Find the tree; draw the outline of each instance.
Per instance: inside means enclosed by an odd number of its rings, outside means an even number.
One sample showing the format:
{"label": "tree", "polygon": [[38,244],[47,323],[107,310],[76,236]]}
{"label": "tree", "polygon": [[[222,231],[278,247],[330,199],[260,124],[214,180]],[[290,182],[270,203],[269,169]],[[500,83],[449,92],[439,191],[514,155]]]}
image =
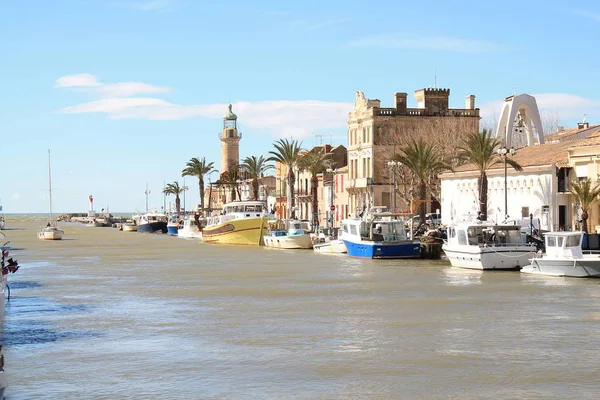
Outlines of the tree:
{"label": "tree", "polygon": [[247,173],[251,177],[252,181],[253,199],[257,200],[259,196],[259,180],[264,174],[267,170],[274,168],[273,165],[267,164],[267,160],[262,156],[258,157],[254,156],[250,156],[245,158],[240,165],[240,171]]}
{"label": "tree", "polygon": [[186,164],[186,168],[182,169],[182,176],[194,176],[198,178],[199,182],[200,205],[202,210],[204,210],[204,176],[209,173],[215,170],[213,167],[214,163],[213,162],[207,163],[204,157],[200,160],[201,159],[195,157],[190,159]]}
{"label": "tree", "polygon": [[492,137],[491,131],[484,129],[481,133],[475,132],[466,135],[458,149],[458,153],[456,157],[457,164],[472,164],[479,171],[478,182],[479,210],[482,221],[487,219],[487,204],[488,186],[487,171],[494,166],[505,162],[517,171],[522,171],[523,169],[518,163],[508,157],[504,158],[498,154],[496,150],[500,147],[501,143],[499,139]]}
{"label": "tree", "polygon": [[180,186],[177,180],[172,183],[170,183],[166,185],[162,192],[168,196],[169,195],[174,195],[175,197],[175,204],[177,212],[177,215],[181,214],[180,213],[180,204],[181,206],[180,198],[180,194],[184,192],[184,191],[189,189],[185,186]]}
{"label": "tree", "polygon": [[281,163],[287,167],[287,183],[286,192],[287,200],[286,205],[287,211],[287,215],[295,219],[295,212],[292,213],[295,207],[294,189],[295,183],[295,176],[294,169],[297,165],[302,144],[293,139],[280,139],[273,144],[276,150],[268,153],[272,155],[267,160]]}
{"label": "tree", "polygon": [[231,201],[235,201],[237,198],[241,198],[240,190],[238,186],[238,182],[239,176],[237,167],[232,167],[230,170],[226,171],[221,174],[220,181],[226,184],[225,186],[230,188]]}
{"label": "tree", "polygon": [[598,200],[598,195],[600,195],[600,181],[592,181],[588,179],[580,181],[575,181],[571,183],[571,191],[574,197],[576,203],[578,203],[582,211],[581,217],[582,221],[582,230],[587,233],[588,232],[587,223],[589,216],[589,210],[594,203]]}
{"label": "tree", "polygon": [[[452,166],[450,162],[446,160],[438,149],[434,144],[428,143],[422,138],[417,139],[413,139],[405,146],[399,149],[399,153],[393,155],[392,159],[399,162],[410,171],[417,183],[417,194],[418,200],[426,200],[428,190],[433,180],[437,178],[439,173],[446,170],[452,170]],[[425,203],[419,205],[419,213],[421,225],[425,220]]]}
{"label": "tree", "polygon": [[299,169],[308,171],[311,175],[311,192],[312,198],[311,203],[313,215],[313,220],[316,218],[318,222],[318,216],[316,215],[318,212],[318,194],[317,190],[318,186],[318,174],[322,173],[326,170],[330,163],[330,154],[325,153],[324,148],[316,148],[309,152],[302,153],[298,160],[298,167]]}

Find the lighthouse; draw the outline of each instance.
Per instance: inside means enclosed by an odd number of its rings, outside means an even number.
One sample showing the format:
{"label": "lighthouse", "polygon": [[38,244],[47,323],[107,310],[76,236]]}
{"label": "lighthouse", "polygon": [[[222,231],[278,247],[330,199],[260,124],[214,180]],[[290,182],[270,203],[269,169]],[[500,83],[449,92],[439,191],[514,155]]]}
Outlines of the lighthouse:
{"label": "lighthouse", "polygon": [[239,164],[239,143],[241,139],[241,133],[238,132],[237,125],[237,116],[232,111],[232,105],[229,104],[227,112],[223,118],[223,126],[221,134],[220,132],[221,148],[221,174],[231,170],[237,168]]}
{"label": "lighthouse", "polygon": [[89,204],[88,217],[95,217],[95,212],[93,208],[93,196],[91,195],[89,195]]}

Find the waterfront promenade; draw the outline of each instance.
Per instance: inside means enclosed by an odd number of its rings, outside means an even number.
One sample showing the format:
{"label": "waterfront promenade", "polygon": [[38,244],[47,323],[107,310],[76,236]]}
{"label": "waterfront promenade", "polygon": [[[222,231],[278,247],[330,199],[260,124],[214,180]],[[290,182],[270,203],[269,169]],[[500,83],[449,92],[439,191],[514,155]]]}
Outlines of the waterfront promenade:
{"label": "waterfront promenade", "polygon": [[596,300],[600,281],[523,275],[516,272],[486,272],[457,269],[442,260],[365,260],[301,251],[203,244],[197,241],[161,235],[122,232],[111,228],[96,228],[74,223],[64,224],[65,240],[53,242],[38,241],[35,234],[43,219],[7,218],[7,234],[12,246],[24,249],[13,252],[22,268],[8,279],[12,292],[2,332],[10,399],[50,398],[55,399],[347,399],[596,399],[600,361],[588,345],[595,342],[600,305]]}

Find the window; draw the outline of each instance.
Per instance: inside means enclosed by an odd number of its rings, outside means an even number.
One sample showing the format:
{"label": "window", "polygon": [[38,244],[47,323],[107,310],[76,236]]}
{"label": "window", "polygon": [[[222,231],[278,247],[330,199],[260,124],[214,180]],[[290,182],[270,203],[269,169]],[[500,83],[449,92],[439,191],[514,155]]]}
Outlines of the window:
{"label": "window", "polygon": [[350,225],[350,233],[354,235],[357,235],[357,227],[354,225]]}
{"label": "window", "polygon": [[460,230],[458,231],[457,232],[458,240],[458,244],[461,245],[467,245],[467,236],[465,231],[461,230]]}
{"label": "window", "polygon": [[567,238],[567,242],[566,246],[571,247],[579,247],[580,243],[581,236],[568,236]]}
{"label": "window", "polygon": [[546,238],[546,246],[549,247],[555,247],[556,245],[556,237],[550,236]]}
{"label": "window", "polygon": [[521,213],[521,217],[524,219],[530,218],[529,217],[529,207],[522,207]]}

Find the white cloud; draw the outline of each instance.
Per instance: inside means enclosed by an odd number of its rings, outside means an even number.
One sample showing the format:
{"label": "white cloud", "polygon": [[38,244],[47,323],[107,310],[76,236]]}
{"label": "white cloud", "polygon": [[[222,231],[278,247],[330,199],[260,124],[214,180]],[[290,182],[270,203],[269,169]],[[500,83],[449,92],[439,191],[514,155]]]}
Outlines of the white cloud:
{"label": "white cloud", "polygon": [[92,87],[101,85],[98,81],[97,77],[91,74],[87,73],[80,73],[82,74],[69,75],[58,78],[54,86],[55,88],[74,87]]}
{"label": "white cloud", "polygon": [[137,94],[168,93],[172,90],[167,87],[157,86],[139,82],[126,82],[107,84],[99,82],[99,78],[94,75],[86,73],[69,75],[58,78],[54,86],[56,88],[72,88],[100,94],[105,97],[122,97],[133,96]]}
{"label": "white cloud", "polygon": [[466,53],[477,53],[491,51],[503,50],[507,47],[497,44],[478,40],[457,38],[444,36],[422,37],[404,34],[390,34],[386,35],[379,35],[365,38],[353,41],[347,44],[348,47],[371,47],[389,49],[417,49],[437,51],[444,51]]}
{"label": "white cloud", "polygon": [[113,2],[108,4],[114,7],[125,8],[141,11],[168,11],[172,10],[176,3],[176,0],[152,0],[150,1],[127,1]]}
{"label": "white cloud", "polygon": [[[600,117],[600,113],[598,110],[600,107],[600,100],[591,99],[576,95],[563,93],[546,93],[544,94],[530,94],[535,97],[541,114],[545,112],[556,112],[561,120],[564,119],[582,118],[584,114],[593,115]],[[502,110],[503,100],[497,100],[480,105],[480,114],[483,120],[488,123],[498,118]]]}
{"label": "white cloud", "polygon": [[[325,129],[345,128],[348,113],[353,109],[353,103],[339,102],[329,102],[312,100],[300,101],[276,100],[257,102],[239,102],[233,104],[233,109],[243,126],[257,130],[265,130],[274,136],[303,138]],[[178,120],[192,118],[222,118],[227,109],[227,104],[189,105],[174,104],[160,99],[152,98],[111,98],[98,100],[64,108],[60,113],[100,113],[105,114],[111,119]]]}
{"label": "white cloud", "polygon": [[600,14],[590,12],[586,11],[579,10],[575,10],[571,13],[578,15],[600,22]]}

